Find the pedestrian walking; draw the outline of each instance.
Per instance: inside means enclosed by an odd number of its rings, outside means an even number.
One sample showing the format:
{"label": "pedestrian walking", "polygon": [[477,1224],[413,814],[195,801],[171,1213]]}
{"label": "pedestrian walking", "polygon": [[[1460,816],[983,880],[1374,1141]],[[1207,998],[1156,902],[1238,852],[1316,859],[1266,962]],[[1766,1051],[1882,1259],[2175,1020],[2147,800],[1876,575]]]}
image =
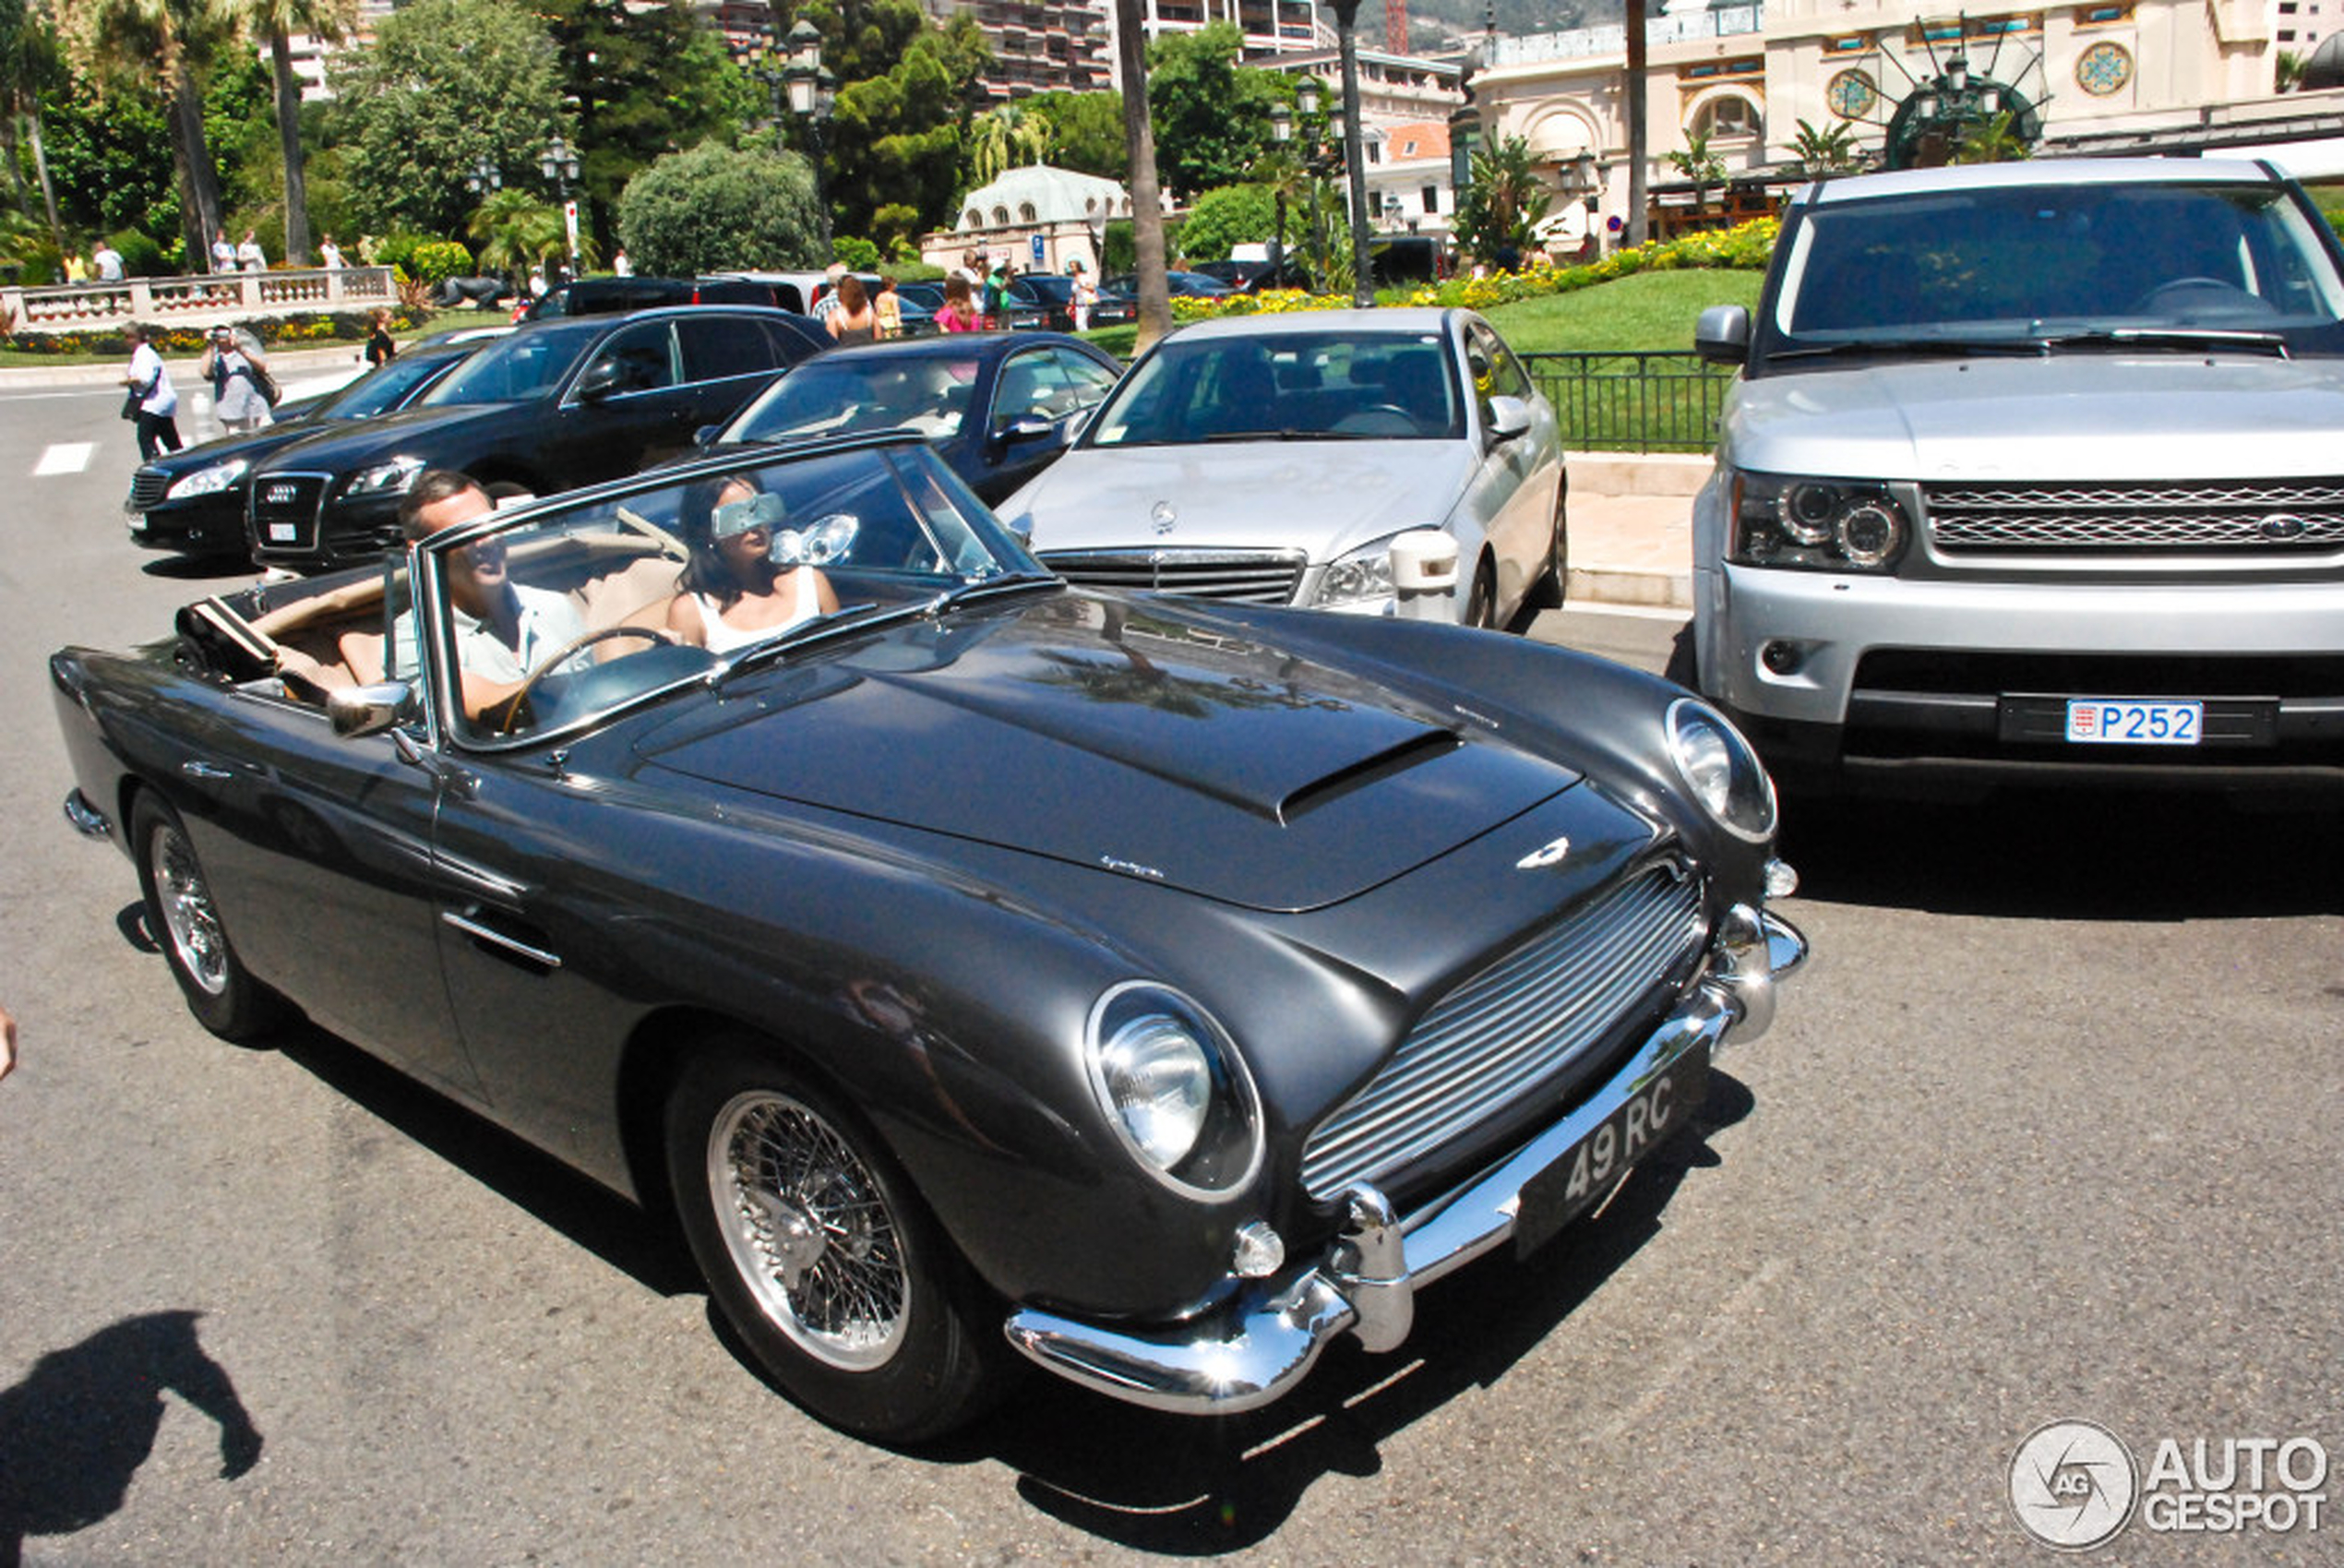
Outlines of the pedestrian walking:
{"label": "pedestrian walking", "polygon": [[951,333],[969,332],[978,330],[981,323],[974,305],[971,286],[967,280],[956,272],[945,279],[943,304],[934,315],[939,332]]}
{"label": "pedestrian walking", "polygon": [[631,259],[623,246],[614,252],[613,264],[615,276],[625,278],[635,275]]}
{"label": "pedestrian walking", "polygon": [[370,365],[378,368],[397,356],[397,343],[391,334],[392,313],[389,307],[378,307],[374,311],[371,329],[365,347],[365,356]]}
{"label": "pedestrian walking", "polygon": [[214,412],[223,428],[232,434],[245,434],[273,423],[266,359],[256,339],[239,334],[233,328],[221,327],[213,329],[199,366],[200,373],[213,388]]}
{"label": "pedestrian walking", "polygon": [[880,340],[891,340],[901,337],[903,333],[900,298],[895,279],[881,277],[877,293],[872,301],[872,307],[878,320]]}
{"label": "pedestrian walking", "polygon": [[264,251],[257,242],[256,231],[248,229],[235,251],[236,264],[241,270],[247,272],[259,272],[267,269],[267,262]]}
{"label": "pedestrian walking", "polygon": [[1006,259],[995,258],[985,281],[982,300],[984,325],[988,329],[999,329],[1004,326],[1009,269]]}
{"label": "pedestrian walking", "polygon": [[211,270],[215,273],[228,273],[237,270],[236,248],[224,228],[219,231],[209,249]]}
{"label": "pedestrian walking", "polygon": [[122,380],[128,390],[123,411],[124,418],[135,421],[141,461],[151,461],[161,451],[178,451],[183,444],[175,422],[177,399],[159,353],[151,345],[149,329],[136,321],[124,329],[132,349],[130,365]]}
{"label": "pedestrian walking", "polygon": [[102,239],[91,257],[97,281],[103,282],[119,282],[124,281],[126,276],[125,257],[106,240]]}
{"label": "pedestrian walking", "polygon": [[843,264],[834,261],[826,268],[823,293],[815,303],[810,314],[813,319],[827,329],[830,318],[839,306],[838,289],[847,270]]}
{"label": "pedestrian walking", "polygon": [[1070,261],[1068,269],[1072,279],[1070,289],[1072,326],[1075,332],[1088,331],[1097,295],[1096,286],[1090,278],[1082,260]]}
{"label": "pedestrian walking", "polygon": [[821,319],[832,340],[844,346],[877,341],[879,324],[862,280],[851,273],[839,278],[833,295],[834,307]]}
{"label": "pedestrian walking", "polygon": [[68,284],[78,284],[88,281],[90,275],[88,265],[78,251],[66,253],[63,259],[64,281]]}
{"label": "pedestrian walking", "polygon": [[329,269],[341,269],[345,264],[343,255],[330,234],[322,235],[319,250],[321,266]]}

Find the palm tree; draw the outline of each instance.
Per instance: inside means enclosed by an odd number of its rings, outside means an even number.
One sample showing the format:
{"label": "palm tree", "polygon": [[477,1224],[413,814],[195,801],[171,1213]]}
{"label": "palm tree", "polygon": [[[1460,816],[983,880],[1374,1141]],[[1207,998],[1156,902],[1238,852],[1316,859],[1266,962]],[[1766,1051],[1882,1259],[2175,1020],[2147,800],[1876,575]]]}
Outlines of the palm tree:
{"label": "palm tree", "polygon": [[1028,159],[1037,163],[1046,159],[1053,135],[1048,122],[1011,102],[987,111],[970,123],[969,155],[974,186],[987,185],[1011,167],[1022,166]]}
{"label": "palm tree", "polygon": [[1259,158],[1252,171],[1253,181],[1273,197],[1275,213],[1275,269],[1282,272],[1286,255],[1286,221],[1289,207],[1300,204],[1308,196],[1311,181],[1308,169],[1297,156],[1283,148],[1277,148]]}
{"label": "palm tree", "polygon": [[290,265],[305,265],[309,259],[309,232],[305,193],[305,157],[298,130],[302,87],[291,66],[291,38],[303,32],[331,41],[343,37],[355,18],[356,0],[230,0],[248,32],[267,40],[274,81],[275,105],[283,165],[286,218],[285,257]]}
{"label": "palm tree", "polygon": [[1859,157],[1853,142],[1853,126],[1844,121],[1822,130],[1801,118],[1790,150],[1802,173],[1816,179],[1851,172],[1858,166]]}
{"label": "palm tree", "polygon": [[561,210],[518,188],[502,188],[492,193],[468,221],[467,233],[478,245],[477,264],[484,273],[519,275],[551,257],[567,254],[567,229]]}
{"label": "palm tree", "polygon": [[207,0],[58,0],[60,31],[69,53],[97,84],[120,88],[163,88],[188,260],[197,267],[222,224],[219,178],[205,133],[199,74],[213,47],[233,32],[232,23]]}
{"label": "palm tree", "polygon": [[17,146],[20,133],[29,143],[41,188],[51,241],[62,250],[64,241],[43,143],[40,99],[43,90],[58,83],[64,72],[56,35],[45,18],[31,15],[24,0],[0,0],[0,155],[5,155],[17,186],[19,207],[30,212],[31,203]]}
{"label": "palm tree", "polygon": [[1955,164],[1970,164],[2024,161],[2031,156],[2031,146],[2018,129],[2015,111],[2002,111],[1964,126],[1949,161]]}
{"label": "palm tree", "polygon": [[1133,223],[1139,318],[1134,353],[1147,348],[1171,330],[1161,195],[1146,94],[1146,35],[1142,0],[1115,0],[1118,60],[1125,87],[1122,96],[1126,139],[1130,159],[1130,193]]}

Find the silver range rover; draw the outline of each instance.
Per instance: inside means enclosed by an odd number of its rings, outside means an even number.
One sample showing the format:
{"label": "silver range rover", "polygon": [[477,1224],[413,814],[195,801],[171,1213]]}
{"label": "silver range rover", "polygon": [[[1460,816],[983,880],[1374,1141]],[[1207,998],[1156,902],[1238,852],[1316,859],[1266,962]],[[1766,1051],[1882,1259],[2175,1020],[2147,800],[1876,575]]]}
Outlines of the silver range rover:
{"label": "silver range rover", "polygon": [[2030,162],[1844,178],[1811,186],[1790,203],[1758,308],[1712,307],[1696,329],[1703,354],[1740,366],[1694,521],[1696,683],[1733,712],[1786,784],[1943,787],[1993,778],[2335,789],[2344,771],[2344,250],[2301,188],[2265,162],[2157,160]]}

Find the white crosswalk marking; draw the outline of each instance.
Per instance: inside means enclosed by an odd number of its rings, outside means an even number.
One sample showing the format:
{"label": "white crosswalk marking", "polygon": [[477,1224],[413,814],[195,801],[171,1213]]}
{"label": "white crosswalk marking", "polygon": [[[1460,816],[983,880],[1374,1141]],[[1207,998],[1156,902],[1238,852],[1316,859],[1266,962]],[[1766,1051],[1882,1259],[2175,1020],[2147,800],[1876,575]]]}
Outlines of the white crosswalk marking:
{"label": "white crosswalk marking", "polygon": [[97,446],[92,442],[64,442],[51,444],[43,451],[31,472],[35,477],[81,473],[89,469]]}

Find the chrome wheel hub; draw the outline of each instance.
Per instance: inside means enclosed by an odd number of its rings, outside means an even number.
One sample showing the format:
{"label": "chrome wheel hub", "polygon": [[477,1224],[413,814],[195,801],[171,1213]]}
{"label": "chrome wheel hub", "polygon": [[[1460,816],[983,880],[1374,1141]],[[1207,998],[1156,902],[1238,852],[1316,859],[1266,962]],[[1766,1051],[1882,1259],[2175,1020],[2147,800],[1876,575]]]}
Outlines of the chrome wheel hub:
{"label": "chrome wheel hub", "polygon": [[184,969],[207,994],[217,996],[225,991],[229,976],[226,943],[209,890],[190,846],[176,827],[163,827],[155,833],[152,850],[154,881],[166,935]]}
{"label": "chrome wheel hub", "polygon": [[757,1091],[735,1095],[714,1119],[708,1141],[708,1177],[714,1213],[740,1276],[773,1325],[811,1357],[844,1370],[867,1371],[882,1365],[897,1351],[907,1326],[911,1285],[897,1225],[873,1173],[837,1130],[807,1106],[779,1092]]}

